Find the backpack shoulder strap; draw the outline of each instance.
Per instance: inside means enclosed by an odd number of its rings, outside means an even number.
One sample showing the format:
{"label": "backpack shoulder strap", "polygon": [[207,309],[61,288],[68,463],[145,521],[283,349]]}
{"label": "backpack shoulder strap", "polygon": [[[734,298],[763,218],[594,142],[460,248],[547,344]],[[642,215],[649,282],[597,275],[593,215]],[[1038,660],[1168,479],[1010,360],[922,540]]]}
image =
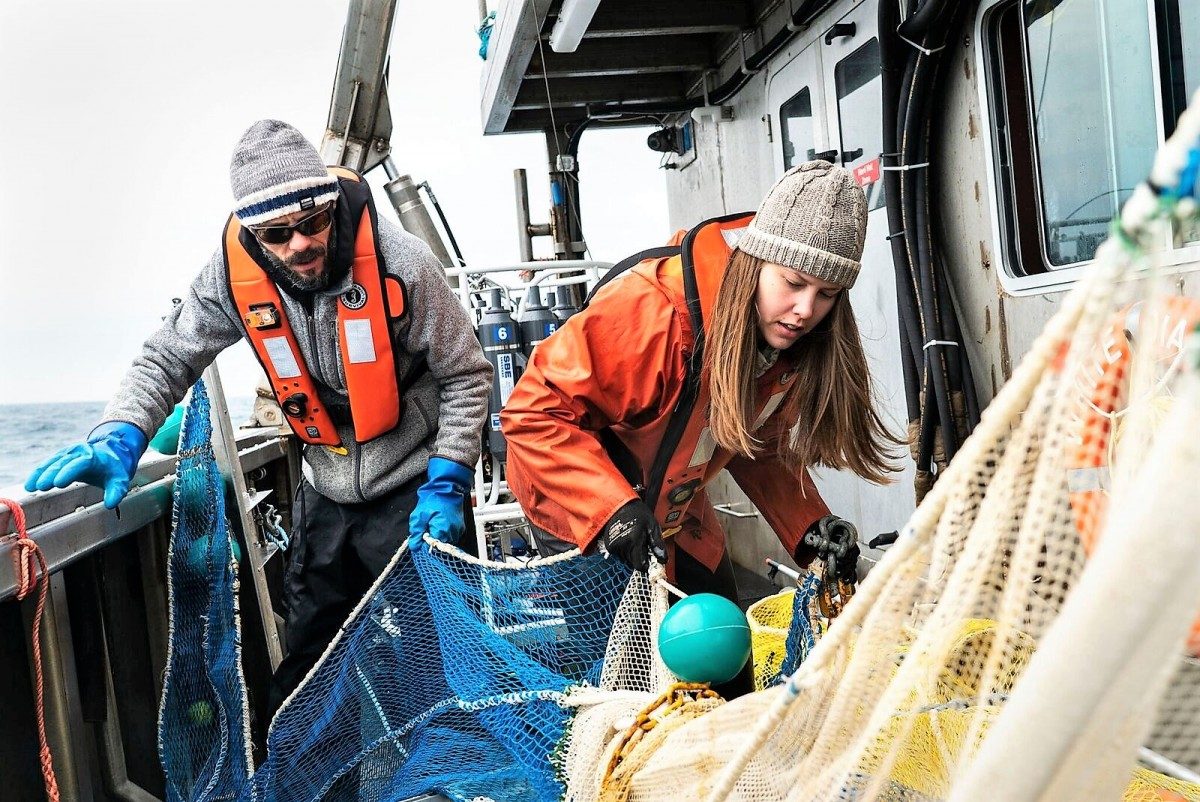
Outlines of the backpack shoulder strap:
{"label": "backpack shoulder strap", "polygon": [[702,311],[692,252],[692,245],[700,225],[690,230],[676,250],[682,254],[682,274],[685,300],[694,334],[692,353],[685,355],[687,360],[685,382],[678,402],[669,420],[664,435],[647,476],[643,499],[652,510],[656,509],[669,464],[688,426],[699,395],[705,343]]}
{"label": "backpack shoulder strap", "polygon": [[641,262],[651,259],[666,258],[681,255],[681,246],[661,246],[644,250],[634,254],[622,260],[609,269],[606,273],[588,294],[584,302],[583,307],[587,306],[601,288]]}

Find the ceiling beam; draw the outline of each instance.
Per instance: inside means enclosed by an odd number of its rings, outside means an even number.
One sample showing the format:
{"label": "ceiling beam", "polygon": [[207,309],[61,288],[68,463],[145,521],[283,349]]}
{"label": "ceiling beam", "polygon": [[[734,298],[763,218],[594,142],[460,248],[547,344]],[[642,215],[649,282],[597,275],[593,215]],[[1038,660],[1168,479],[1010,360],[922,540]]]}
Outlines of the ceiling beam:
{"label": "ceiling beam", "polygon": [[[510,116],[504,133],[517,133],[538,132],[551,128],[552,120],[547,110],[516,110]],[[597,120],[590,123],[589,131],[602,127],[650,127],[655,124],[646,118],[626,118],[617,120]],[[585,118],[582,107],[575,107],[556,111],[552,122],[562,130],[567,124],[576,125]]]}
{"label": "ceiling beam", "polygon": [[574,53],[555,53],[545,48],[533,54],[524,79],[541,79],[543,75],[542,55],[546,56],[544,77],[555,78],[590,77],[610,75],[629,75],[671,72],[700,72],[717,67],[708,36],[679,36],[633,42],[616,39],[599,39],[585,40]]}
{"label": "ceiling beam", "polygon": [[485,64],[481,100],[481,119],[484,134],[500,133],[505,130],[505,124],[518,93],[532,54],[538,44],[538,20],[544,16],[549,0],[504,0],[497,16],[496,26],[492,32],[488,60]]}
{"label": "ceiling beam", "polygon": [[646,3],[636,0],[617,2],[609,0],[598,7],[583,39],[709,34],[733,32],[754,26],[751,5],[744,3],[719,2],[715,0],[685,0],[681,2],[660,2]]}
{"label": "ceiling beam", "polygon": [[685,91],[685,83],[678,74],[651,74],[614,78],[594,77],[550,80],[548,95],[545,82],[540,80],[523,82],[512,107],[515,111],[565,106],[578,106],[610,102],[633,101],[659,103],[682,99]]}

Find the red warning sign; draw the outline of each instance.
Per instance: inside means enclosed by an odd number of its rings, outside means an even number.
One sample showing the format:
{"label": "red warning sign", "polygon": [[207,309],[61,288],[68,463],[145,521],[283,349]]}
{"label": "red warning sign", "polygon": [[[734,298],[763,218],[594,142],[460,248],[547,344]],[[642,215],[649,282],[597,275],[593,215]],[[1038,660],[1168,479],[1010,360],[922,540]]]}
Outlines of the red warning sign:
{"label": "red warning sign", "polygon": [[854,168],[852,172],[856,180],[860,186],[866,187],[879,181],[881,176],[881,161],[879,157]]}

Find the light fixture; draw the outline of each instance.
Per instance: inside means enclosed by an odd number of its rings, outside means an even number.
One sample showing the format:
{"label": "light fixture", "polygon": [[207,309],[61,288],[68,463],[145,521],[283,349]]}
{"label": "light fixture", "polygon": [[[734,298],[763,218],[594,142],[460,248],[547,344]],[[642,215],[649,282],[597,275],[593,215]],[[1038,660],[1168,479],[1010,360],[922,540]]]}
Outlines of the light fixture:
{"label": "light fixture", "polygon": [[554,52],[575,52],[590,23],[601,0],[564,0],[555,25],[549,37],[549,45]]}

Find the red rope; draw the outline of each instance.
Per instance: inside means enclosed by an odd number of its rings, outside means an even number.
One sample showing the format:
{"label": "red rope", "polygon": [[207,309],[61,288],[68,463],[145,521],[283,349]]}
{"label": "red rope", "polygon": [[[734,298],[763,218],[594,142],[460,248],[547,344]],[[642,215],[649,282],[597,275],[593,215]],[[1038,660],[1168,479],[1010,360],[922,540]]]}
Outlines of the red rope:
{"label": "red rope", "polygon": [[39,756],[48,802],[59,802],[60,797],[45,729],[44,685],[41,650],[40,627],[44,613],[49,581],[49,574],[45,558],[38,544],[27,536],[25,513],[18,503],[10,499],[0,498],[0,504],[7,506],[12,516],[18,538],[12,551],[18,586],[16,598],[21,601],[37,586],[38,598],[32,626],[31,643],[35,674],[37,721],[40,749]]}

